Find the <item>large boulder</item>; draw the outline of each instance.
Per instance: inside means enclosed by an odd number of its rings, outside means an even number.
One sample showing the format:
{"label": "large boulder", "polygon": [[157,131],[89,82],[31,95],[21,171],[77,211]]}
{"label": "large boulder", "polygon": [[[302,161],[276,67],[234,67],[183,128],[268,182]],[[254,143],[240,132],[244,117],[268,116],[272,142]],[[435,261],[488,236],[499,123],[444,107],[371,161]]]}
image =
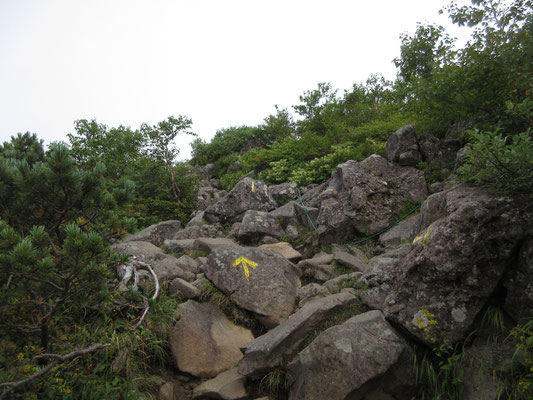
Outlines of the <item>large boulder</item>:
{"label": "large boulder", "polygon": [[296,183],[283,183],[278,185],[270,187],[270,193],[279,206],[280,205],[284,204],[291,200],[296,200],[298,197],[298,188]]}
{"label": "large boulder", "polygon": [[285,233],[280,224],[277,218],[263,211],[250,210],[245,212],[242,222],[236,235],[239,240],[246,243],[249,243],[253,241],[257,241],[264,236],[279,238],[283,237]]}
{"label": "large boulder", "polygon": [[292,201],[287,203],[282,206],[277,208],[269,213],[272,217],[273,216],[278,219],[278,220],[284,229],[290,224],[294,225],[298,225],[300,222],[295,208],[296,202]]}
{"label": "large boulder", "polygon": [[276,208],[277,204],[271,195],[266,184],[261,181],[255,180],[247,177],[240,180],[230,192],[215,204],[210,206],[205,210],[204,217],[208,222],[234,222],[242,220],[244,213],[249,210],[270,211]]}
{"label": "large boulder", "polygon": [[365,236],[385,228],[396,219],[399,212],[404,212],[406,201],[417,203],[421,202],[427,194],[425,177],[423,172],[411,167],[402,167],[391,163],[379,156],[373,155],[361,162],[351,161],[338,165],[330,180],[329,187],[321,194],[320,211],[317,219],[318,229],[321,239],[327,242],[338,241],[345,242],[348,238]]}
{"label": "large boulder", "polygon": [[128,241],[142,241],[151,243],[157,246],[162,245],[165,239],[171,239],[181,228],[181,222],[177,220],[168,220],[152,225],[137,233],[132,235],[128,235],[126,239]]}
{"label": "large boulder", "polygon": [[190,300],[185,303],[179,305],[178,310],[180,318],[177,324],[170,333],[170,346],[176,365],[180,370],[199,377],[215,377],[220,373],[234,367],[242,358],[240,348],[254,339],[251,331],[236,325],[229,321],[216,305],[209,303],[200,303]]}
{"label": "large boulder", "polygon": [[523,242],[521,246],[516,264],[510,269],[503,283],[504,287],[508,290],[504,308],[509,315],[518,322],[525,323],[533,317],[533,237],[529,236]]}
{"label": "large boulder", "polygon": [[249,247],[220,247],[213,250],[209,256],[205,272],[208,279],[212,281],[216,286],[226,294],[240,307],[253,312],[257,314],[259,320],[267,327],[272,327],[287,319],[294,309],[296,294],[300,284],[294,265],[277,252]]}
{"label": "large boulder", "polygon": [[[431,202],[439,208],[438,212],[427,209],[429,215],[446,214],[425,228],[413,241],[413,248],[403,260],[394,288],[385,301],[385,313],[389,319],[400,325],[420,340],[430,345],[446,340],[452,343],[462,339],[471,326],[474,319],[498,285],[517,250],[523,232],[520,214],[509,199],[491,195],[483,189],[463,185],[437,194],[439,201]],[[422,207],[422,222],[432,219],[424,215],[426,208]]]}
{"label": "large boulder", "polygon": [[226,195],[227,195],[227,191],[219,189],[208,184],[205,186],[203,186],[198,189],[197,194],[196,211],[202,211],[214,204],[220,200]]}
{"label": "large boulder", "polygon": [[253,340],[243,347],[244,356],[238,366],[239,373],[254,378],[259,378],[271,369],[279,365],[280,360],[284,359],[295,350],[311,331],[315,329],[334,312],[347,308],[357,302],[357,297],[346,293],[341,293],[311,301],[307,303],[287,320],[265,334]]}
{"label": "large boulder", "polygon": [[411,350],[406,341],[388,324],[380,311],[371,311],[351,318],[343,324],[332,327],[323,332],[287,366],[296,379],[289,394],[289,400],[329,400],[362,399],[366,395],[378,389],[384,393],[397,399],[411,398],[413,382]]}
{"label": "large boulder", "polygon": [[[126,255],[126,254],[131,255],[134,260],[138,260],[150,264],[159,280],[171,280],[175,278],[181,278],[189,282],[193,281],[195,278],[195,274],[191,272],[183,270],[181,267],[181,263],[175,257],[165,254],[163,250],[152,244],[147,242],[137,241],[129,241],[115,244],[111,247],[119,254]],[[119,275],[122,273],[119,270]]]}
{"label": "large boulder", "polygon": [[406,166],[414,166],[421,161],[422,157],[419,151],[418,141],[415,132],[414,125],[408,125],[401,128],[391,135],[386,144],[386,156],[389,161]]}

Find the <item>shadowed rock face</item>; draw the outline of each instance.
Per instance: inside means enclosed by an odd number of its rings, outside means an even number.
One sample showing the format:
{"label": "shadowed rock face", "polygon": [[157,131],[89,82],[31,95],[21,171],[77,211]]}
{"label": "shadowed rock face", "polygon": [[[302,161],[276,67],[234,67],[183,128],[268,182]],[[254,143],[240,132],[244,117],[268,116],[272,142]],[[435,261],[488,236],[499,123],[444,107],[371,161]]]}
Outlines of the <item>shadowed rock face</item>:
{"label": "shadowed rock face", "polygon": [[454,342],[461,339],[470,328],[474,319],[496,288],[517,249],[522,233],[519,214],[508,199],[490,195],[482,189],[463,186],[459,186],[446,192],[436,194],[439,201],[429,202],[439,209],[423,208],[421,220],[431,222],[427,215],[437,216],[445,214],[428,225],[413,241],[414,248],[399,265],[401,269],[397,278],[395,287],[385,301],[384,311],[388,318],[400,325],[420,340],[430,345],[445,339]]}
{"label": "shadowed rock face", "polygon": [[221,290],[226,294],[240,307],[253,312],[257,314],[262,323],[269,327],[277,325],[288,317],[293,312],[297,289],[301,285],[294,265],[277,252],[248,247],[222,247],[214,250],[210,254],[206,268],[206,276]]}
{"label": "shadowed rock face", "polygon": [[[289,369],[295,378],[289,397],[290,400],[345,400],[356,390],[359,395],[353,398],[363,398],[364,394],[374,389],[371,382],[375,379],[383,376],[399,362],[411,357],[402,357],[403,353],[410,353],[409,346],[401,336],[388,324],[380,311],[371,311],[351,318],[341,325],[335,326],[324,331],[289,364]],[[403,385],[407,386],[412,380],[412,375],[409,368],[405,368]],[[389,385],[383,383],[383,388],[387,390]]]}
{"label": "shadowed rock face", "polygon": [[180,370],[199,377],[215,377],[220,373],[234,367],[243,356],[239,349],[254,338],[249,330],[232,324],[215,305],[210,303],[200,303],[190,300],[177,307],[181,318],[170,334],[170,345],[175,362]]}
{"label": "shadowed rock face", "polygon": [[508,290],[508,294],[505,303],[505,310],[517,321],[523,323],[533,316],[533,237],[529,236],[522,243],[518,256],[518,261],[509,272],[503,283]]}

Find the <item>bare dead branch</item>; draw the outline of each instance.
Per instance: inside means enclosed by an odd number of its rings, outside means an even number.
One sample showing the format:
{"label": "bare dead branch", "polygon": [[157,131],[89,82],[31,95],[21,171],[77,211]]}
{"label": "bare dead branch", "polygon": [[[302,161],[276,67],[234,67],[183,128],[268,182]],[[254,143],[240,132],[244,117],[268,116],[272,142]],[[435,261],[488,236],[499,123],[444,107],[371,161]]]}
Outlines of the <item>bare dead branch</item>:
{"label": "bare dead branch", "polygon": [[[151,274],[154,280],[155,284],[155,291],[153,297],[152,295],[152,300],[156,300],[158,296],[160,288],[157,276],[154,271],[152,267],[148,264],[141,261],[136,261],[137,264],[143,269],[148,270]],[[149,304],[145,297],[143,295],[144,304],[145,302],[145,307],[143,312],[138,322],[134,325],[134,329],[138,328],[139,327],[146,316],[149,310]]]}

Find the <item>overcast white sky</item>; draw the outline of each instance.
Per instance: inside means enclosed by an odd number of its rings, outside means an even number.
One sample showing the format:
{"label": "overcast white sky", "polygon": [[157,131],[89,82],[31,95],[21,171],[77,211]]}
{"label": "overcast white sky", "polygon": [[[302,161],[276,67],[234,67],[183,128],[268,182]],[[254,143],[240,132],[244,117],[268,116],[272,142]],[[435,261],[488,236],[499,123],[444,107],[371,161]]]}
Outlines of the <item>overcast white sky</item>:
{"label": "overcast white sky", "polygon": [[[399,55],[399,33],[415,31],[417,22],[435,22],[445,26],[454,37],[462,33],[437,12],[450,0],[321,0],[6,0],[0,0],[0,141],[5,141],[18,132],[34,132],[47,143],[56,140],[66,140],[66,134],[73,131],[73,122],[78,119],[94,119],[109,126],[126,125],[135,129],[143,122],[154,124],[172,115],[183,114],[193,119],[193,130],[208,141],[219,128],[245,124],[256,125],[275,110],[273,106],[288,107],[299,103],[299,96],[306,90],[314,89],[318,82],[331,82],[334,88],[348,89],[356,82],[363,82],[372,73],[379,72],[392,80],[396,72],[391,60]],[[182,158],[189,155],[190,148],[183,141]]]}

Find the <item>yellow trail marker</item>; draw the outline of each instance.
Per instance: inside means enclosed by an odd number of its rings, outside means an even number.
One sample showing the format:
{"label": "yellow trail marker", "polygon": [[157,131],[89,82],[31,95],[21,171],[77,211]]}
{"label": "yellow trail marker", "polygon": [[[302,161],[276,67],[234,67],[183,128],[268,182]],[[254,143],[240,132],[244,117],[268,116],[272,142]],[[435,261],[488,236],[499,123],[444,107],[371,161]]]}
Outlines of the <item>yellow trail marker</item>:
{"label": "yellow trail marker", "polygon": [[257,263],[253,261],[241,256],[234,261],[232,265],[237,269],[238,265],[242,264],[244,271],[245,276],[248,281],[249,281],[250,272],[249,271],[248,267],[255,269],[258,265]]}
{"label": "yellow trail marker", "polygon": [[251,189],[252,193],[255,191],[255,181],[252,181]]}

